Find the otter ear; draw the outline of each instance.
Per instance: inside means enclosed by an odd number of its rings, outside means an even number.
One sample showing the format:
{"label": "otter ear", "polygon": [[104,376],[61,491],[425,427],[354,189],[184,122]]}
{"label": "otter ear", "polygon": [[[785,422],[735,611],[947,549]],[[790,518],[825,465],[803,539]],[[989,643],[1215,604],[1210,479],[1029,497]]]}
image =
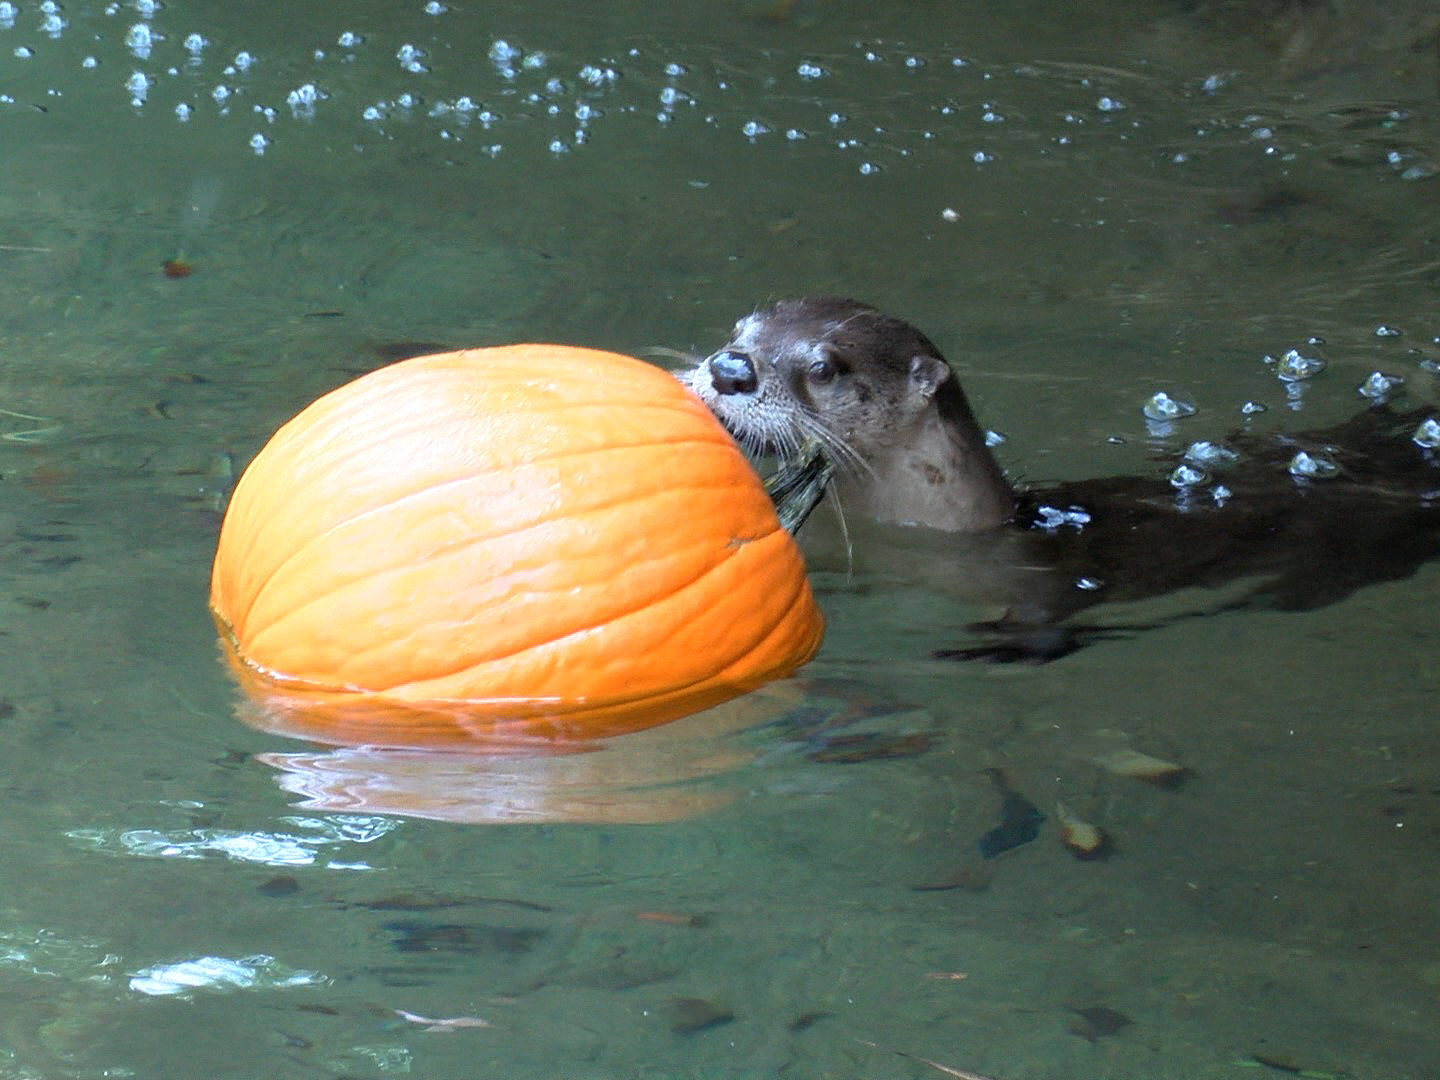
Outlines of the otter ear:
{"label": "otter ear", "polygon": [[926,400],[933,399],[941,387],[952,375],[950,367],[943,359],[929,353],[917,353],[910,359],[910,381],[912,388]]}

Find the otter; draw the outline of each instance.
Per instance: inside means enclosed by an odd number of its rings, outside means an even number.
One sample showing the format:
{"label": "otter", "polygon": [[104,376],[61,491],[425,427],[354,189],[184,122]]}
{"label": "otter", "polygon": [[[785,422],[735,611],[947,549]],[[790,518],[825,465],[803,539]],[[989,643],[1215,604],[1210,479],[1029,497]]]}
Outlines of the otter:
{"label": "otter", "polygon": [[[946,658],[1046,662],[1093,641],[1143,628],[1079,625],[1073,616],[1101,602],[1145,599],[1188,587],[1247,581],[1246,593],[1223,606],[1308,610],[1336,602],[1366,584],[1407,577],[1440,552],[1440,460],[1413,435],[1429,414],[1425,408],[1404,413],[1376,404],[1334,428],[1270,437],[1238,432],[1226,443],[1237,459],[1210,485],[1176,486],[1170,476],[1107,477],[1027,490],[1010,485],[949,363],[929,338],[910,324],[853,299],[806,298],[781,301],[739,319],[728,342],[682,377],[749,454],[791,461],[815,447],[833,466],[833,489],[842,510],[942,537],[956,577],[969,578],[971,596],[1000,606],[1001,617],[970,627],[986,636],[979,645],[936,651]],[[1298,478],[1290,467],[1301,451],[1335,462],[1340,473],[1328,481]]]}

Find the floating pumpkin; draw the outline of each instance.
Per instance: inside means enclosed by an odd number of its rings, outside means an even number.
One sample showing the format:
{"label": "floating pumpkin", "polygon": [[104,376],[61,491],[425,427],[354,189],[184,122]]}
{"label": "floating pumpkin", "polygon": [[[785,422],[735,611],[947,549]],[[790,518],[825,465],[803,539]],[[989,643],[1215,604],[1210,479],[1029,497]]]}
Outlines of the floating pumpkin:
{"label": "floating pumpkin", "polygon": [[815,652],[823,629],[798,552],[748,461],[699,400],[667,373],[633,358],[573,346],[517,345],[417,357],[366,375],[316,401],[277,432],[240,478],[223,523],[212,575],[211,605],[231,667],[277,729],[328,742],[406,746],[593,738],[651,727],[726,700],[795,669]]}

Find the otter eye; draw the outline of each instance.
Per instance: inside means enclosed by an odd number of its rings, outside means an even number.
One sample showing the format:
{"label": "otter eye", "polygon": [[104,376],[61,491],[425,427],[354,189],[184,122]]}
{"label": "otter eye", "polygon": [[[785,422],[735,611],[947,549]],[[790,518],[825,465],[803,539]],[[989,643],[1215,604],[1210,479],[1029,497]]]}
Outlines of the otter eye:
{"label": "otter eye", "polygon": [[809,382],[819,385],[827,384],[834,380],[838,372],[838,367],[834,361],[828,358],[818,358],[811,361],[806,369],[806,375]]}

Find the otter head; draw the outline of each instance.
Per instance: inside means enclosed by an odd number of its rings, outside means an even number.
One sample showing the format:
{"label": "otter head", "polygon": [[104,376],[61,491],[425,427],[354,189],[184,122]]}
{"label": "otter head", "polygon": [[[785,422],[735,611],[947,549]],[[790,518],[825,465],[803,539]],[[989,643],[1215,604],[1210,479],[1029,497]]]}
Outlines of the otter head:
{"label": "otter head", "polygon": [[922,421],[943,385],[954,380],[949,367],[932,343],[912,326],[852,300],[813,298],[783,301],[738,320],[730,340],[691,373],[690,385],[748,451],[788,456],[810,437],[819,442],[841,468],[864,470],[875,457],[912,440],[914,426]]}
{"label": "otter head", "polygon": [[851,299],[809,298],[781,301],[737,321],[730,340],[689,374],[686,382],[749,453],[793,456],[808,440],[817,443],[837,467],[837,487],[843,502],[882,520],[920,523],[947,529],[988,528],[1011,515],[1013,499],[948,363],[929,339],[912,325]]}

